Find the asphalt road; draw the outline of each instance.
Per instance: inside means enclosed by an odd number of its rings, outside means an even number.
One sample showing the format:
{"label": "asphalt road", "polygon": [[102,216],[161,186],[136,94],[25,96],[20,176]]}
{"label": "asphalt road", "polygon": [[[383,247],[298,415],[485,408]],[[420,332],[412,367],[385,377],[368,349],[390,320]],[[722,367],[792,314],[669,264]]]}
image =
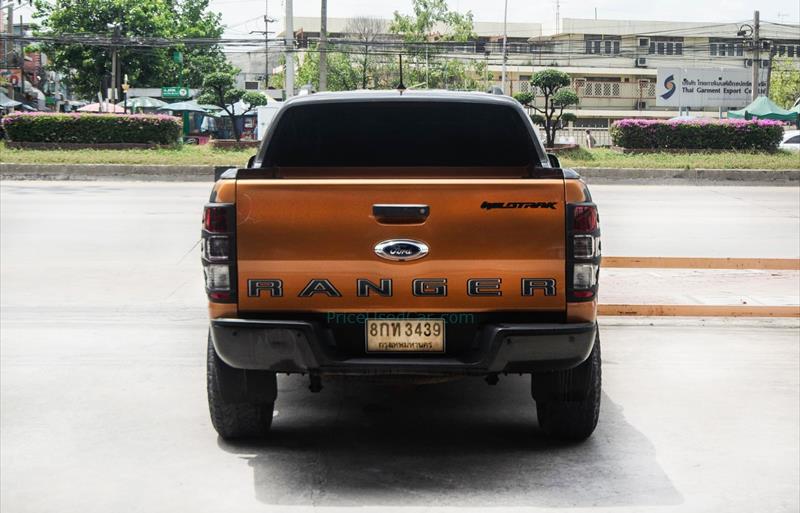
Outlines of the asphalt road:
{"label": "asphalt road", "polygon": [[[294,512],[311,506],[422,509],[434,507],[482,510],[491,507],[593,511],[798,511],[800,505],[800,328],[796,321],[603,320],[604,392],[600,424],[592,439],[576,446],[550,442],[539,432],[526,378],[506,377],[494,388],[477,379],[407,388],[327,381],[321,394],[310,394],[302,377],[281,378],[273,436],[260,443],[227,444],[216,437],[207,415],[204,386],[206,320],[197,247],[201,206],[210,187],[202,184],[124,183],[1,183],[0,194],[0,509],[11,512],[208,511],[257,511],[290,506]],[[594,186],[593,192],[601,207],[606,254],[706,256],[797,257],[800,252],[800,194],[796,188]]]}

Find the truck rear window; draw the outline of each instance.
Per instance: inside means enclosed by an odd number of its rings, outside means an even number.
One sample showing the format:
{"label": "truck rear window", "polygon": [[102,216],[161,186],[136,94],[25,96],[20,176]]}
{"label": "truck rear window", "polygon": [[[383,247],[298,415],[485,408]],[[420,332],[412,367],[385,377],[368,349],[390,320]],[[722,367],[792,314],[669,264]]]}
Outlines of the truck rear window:
{"label": "truck rear window", "polygon": [[321,103],[294,106],[286,110],[279,119],[263,160],[266,166],[289,167],[342,167],[499,166],[525,166],[537,161],[532,137],[521,114],[511,106],[464,102],[390,102],[351,102]]}

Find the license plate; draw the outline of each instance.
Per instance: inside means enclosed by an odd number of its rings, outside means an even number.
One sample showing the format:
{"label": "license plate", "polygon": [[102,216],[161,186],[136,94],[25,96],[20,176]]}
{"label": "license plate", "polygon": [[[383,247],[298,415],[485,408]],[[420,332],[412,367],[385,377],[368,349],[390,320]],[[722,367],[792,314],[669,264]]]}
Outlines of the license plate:
{"label": "license plate", "polygon": [[428,352],[441,353],[445,351],[445,323],[443,319],[414,319],[390,320],[379,319],[366,321],[366,352]]}

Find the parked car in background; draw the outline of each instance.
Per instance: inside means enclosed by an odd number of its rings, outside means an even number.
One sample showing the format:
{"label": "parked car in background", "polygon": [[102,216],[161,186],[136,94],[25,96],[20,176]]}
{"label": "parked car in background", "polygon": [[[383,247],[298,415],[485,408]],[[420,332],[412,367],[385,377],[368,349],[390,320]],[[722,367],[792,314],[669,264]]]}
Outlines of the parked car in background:
{"label": "parked car in background", "polygon": [[780,149],[789,151],[800,152],[800,130],[790,130],[785,132],[783,138],[779,146]]}

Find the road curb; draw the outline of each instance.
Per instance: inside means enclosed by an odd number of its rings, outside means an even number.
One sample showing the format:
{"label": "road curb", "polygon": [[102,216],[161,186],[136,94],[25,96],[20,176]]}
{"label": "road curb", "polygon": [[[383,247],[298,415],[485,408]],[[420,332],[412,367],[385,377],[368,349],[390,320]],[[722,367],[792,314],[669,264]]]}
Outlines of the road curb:
{"label": "road curb", "polygon": [[620,169],[610,168],[575,168],[588,183],[640,183],[665,182],[688,183],[715,183],[726,182],[738,184],[748,183],[770,185],[800,185],[800,169],[782,169],[778,170],[760,169],[647,169],[625,168]]}
{"label": "road curb", "polygon": [[214,180],[214,166],[202,165],[140,165],[118,164],[36,164],[0,163],[0,180],[78,180],[85,181],[108,180],[161,181],[186,181],[209,182]]}
{"label": "road curb", "polygon": [[[213,181],[215,166],[201,165],[141,165],[119,164],[42,164],[0,163],[0,180],[123,180],[146,181]],[[715,183],[778,185],[800,185],[800,169],[778,170],[735,170],[701,169],[692,170],[680,169],[623,169],[601,168],[575,168],[590,183],[629,183],[633,184],[652,183],[680,183],[684,184]]]}

